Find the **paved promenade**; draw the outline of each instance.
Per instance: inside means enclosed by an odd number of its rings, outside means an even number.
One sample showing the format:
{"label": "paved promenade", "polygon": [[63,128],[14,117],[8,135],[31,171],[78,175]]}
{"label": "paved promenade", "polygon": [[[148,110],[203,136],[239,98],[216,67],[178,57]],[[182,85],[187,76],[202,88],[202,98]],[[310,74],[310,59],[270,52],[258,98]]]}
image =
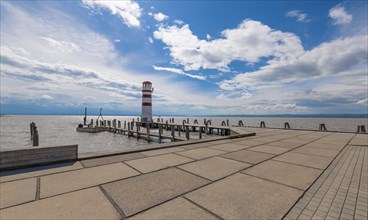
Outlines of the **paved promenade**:
{"label": "paved promenade", "polygon": [[362,134],[251,128],[240,128],[250,132],[256,132],[257,136],[181,146],[79,161],[74,163],[67,163],[0,173],[0,219],[283,219],[367,219],[368,203],[368,135]]}

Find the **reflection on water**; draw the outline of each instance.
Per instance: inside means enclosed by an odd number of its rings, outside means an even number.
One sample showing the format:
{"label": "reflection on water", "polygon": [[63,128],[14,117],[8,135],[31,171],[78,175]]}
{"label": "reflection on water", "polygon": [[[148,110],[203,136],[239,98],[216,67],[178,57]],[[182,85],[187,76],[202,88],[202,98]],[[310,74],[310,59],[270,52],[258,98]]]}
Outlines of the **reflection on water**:
{"label": "reflection on water", "polygon": [[[76,128],[83,120],[83,116],[41,116],[27,115],[13,116],[0,116],[0,137],[1,149],[17,149],[31,146],[30,133],[30,123],[35,122],[39,132],[40,142],[40,146],[49,146],[73,144],[79,144],[79,152],[89,152],[103,150],[124,149],[131,149],[138,145],[146,145],[148,141],[142,140],[138,140],[134,138],[128,138],[124,135],[107,132],[97,133],[92,134],[90,133],[76,132]],[[221,125],[222,121],[229,119],[230,125],[237,125],[239,120],[242,120],[245,126],[252,126],[259,127],[260,121],[264,121],[267,127],[283,128],[285,122],[289,122],[291,128],[298,129],[308,129],[317,130],[319,124],[324,123],[328,130],[339,131],[355,132],[358,125],[364,125],[368,128],[367,118],[306,118],[252,117],[206,117],[207,120],[211,119],[213,125]],[[116,119],[121,121],[130,120],[137,117],[129,116],[104,116],[105,120],[111,120]],[[190,117],[191,124],[195,118],[201,125],[205,117]],[[181,123],[182,121],[187,119],[187,117],[175,117],[175,122]],[[161,117],[165,120],[169,120],[169,117]],[[98,116],[89,117],[95,120]]]}

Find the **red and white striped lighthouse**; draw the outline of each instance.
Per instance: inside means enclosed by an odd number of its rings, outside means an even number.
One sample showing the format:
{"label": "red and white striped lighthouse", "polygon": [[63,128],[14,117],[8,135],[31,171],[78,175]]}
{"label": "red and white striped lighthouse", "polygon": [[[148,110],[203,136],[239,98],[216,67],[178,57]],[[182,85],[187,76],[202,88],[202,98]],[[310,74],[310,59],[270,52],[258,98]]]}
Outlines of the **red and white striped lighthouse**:
{"label": "red and white striped lighthouse", "polygon": [[152,83],[148,81],[144,81],[142,84],[142,107],[141,122],[144,123],[152,123],[152,93],[154,89],[152,87]]}

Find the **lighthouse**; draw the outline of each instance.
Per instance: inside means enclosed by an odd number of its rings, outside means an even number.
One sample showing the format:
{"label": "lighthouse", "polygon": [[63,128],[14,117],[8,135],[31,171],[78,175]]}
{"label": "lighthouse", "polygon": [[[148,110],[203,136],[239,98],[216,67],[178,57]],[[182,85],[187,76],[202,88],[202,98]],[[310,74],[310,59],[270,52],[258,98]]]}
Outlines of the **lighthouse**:
{"label": "lighthouse", "polygon": [[153,93],[152,83],[148,81],[144,81],[142,84],[142,107],[141,120],[142,124],[145,124],[152,123],[152,91]]}

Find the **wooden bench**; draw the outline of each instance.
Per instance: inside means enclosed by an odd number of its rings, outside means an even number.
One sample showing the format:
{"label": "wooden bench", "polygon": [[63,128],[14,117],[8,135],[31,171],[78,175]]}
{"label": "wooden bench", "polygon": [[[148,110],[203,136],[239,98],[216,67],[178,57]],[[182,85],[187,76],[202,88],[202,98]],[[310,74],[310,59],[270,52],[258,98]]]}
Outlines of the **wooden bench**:
{"label": "wooden bench", "polygon": [[9,170],[23,168],[56,163],[72,161],[76,161],[78,158],[78,145],[68,145],[64,146],[42,147],[16,150],[0,151],[0,171]]}

